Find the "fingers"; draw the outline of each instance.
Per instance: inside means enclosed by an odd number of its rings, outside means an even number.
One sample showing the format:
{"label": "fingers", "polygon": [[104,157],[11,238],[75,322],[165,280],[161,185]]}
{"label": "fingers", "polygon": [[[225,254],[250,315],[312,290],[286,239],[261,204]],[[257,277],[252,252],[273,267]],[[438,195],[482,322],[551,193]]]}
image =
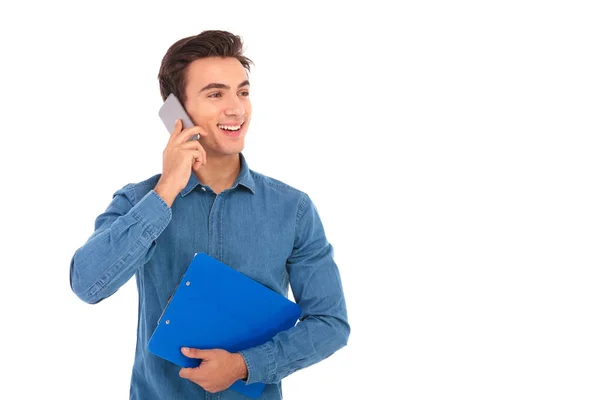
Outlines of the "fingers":
{"label": "fingers", "polygon": [[171,133],[171,137],[173,137],[179,133],[182,129],[182,125],[181,120],[177,119],[175,122],[175,125]]}
{"label": "fingers", "polygon": [[193,166],[197,163],[200,163],[200,165],[205,165],[206,163],[206,154],[200,151],[194,151],[192,152],[193,156],[193,162],[192,166]]}
{"label": "fingers", "polygon": [[194,127],[186,129],[184,129],[179,133],[175,135],[174,139],[173,139],[175,143],[180,144],[190,141],[191,137],[196,135],[200,135],[200,137],[204,137],[208,135],[207,134],[206,131],[202,128],[198,126],[194,126]]}
{"label": "fingers", "polygon": [[206,377],[199,367],[195,368],[184,368],[180,369],[179,374],[180,377],[191,381],[202,387],[205,391],[212,393],[216,393],[223,390],[227,388],[231,385],[216,384]]}
{"label": "fingers", "polygon": [[208,350],[204,350],[189,348],[183,347],[181,350],[184,355],[189,358],[193,358],[206,360],[210,358],[212,354],[212,351]]}
{"label": "fingers", "polygon": [[198,142],[200,141],[190,141],[182,144],[181,147],[182,149],[191,150],[199,150],[203,149],[202,145]]}
{"label": "fingers", "polygon": [[190,379],[193,375],[193,373],[194,369],[192,368],[183,368],[179,370],[179,375],[181,378]]}
{"label": "fingers", "polygon": [[183,127],[182,125],[182,121],[178,119],[175,121],[175,125],[172,131],[168,141],[170,143],[174,142],[181,132]]}
{"label": "fingers", "polygon": [[194,158],[194,163],[198,162],[201,165],[205,165],[207,161],[207,157],[205,149],[200,144],[198,141],[192,141],[182,144],[181,148],[192,151],[192,155]]}
{"label": "fingers", "polygon": [[203,128],[199,127],[200,129],[199,135],[202,137],[206,137],[208,134]]}
{"label": "fingers", "polygon": [[170,141],[180,144],[190,140],[191,137],[195,135],[199,135],[202,137],[207,136],[207,132],[202,128],[197,125],[187,129],[183,129],[183,122],[178,118],[175,122],[175,126],[171,132]]}
{"label": "fingers", "polygon": [[206,164],[207,160],[206,152],[198,140],[190,140],[192,136],[196,135],[205,136],[207,135],[206,131],[202,128],[198,126],[195,126],[191,128],[182,130],[182,121],[178,119],[175,124],[175,128],[173,130],[167,147],[178,147],[184,150],[192,150],[189,154],[193,159],[192,167],[196,169]]}

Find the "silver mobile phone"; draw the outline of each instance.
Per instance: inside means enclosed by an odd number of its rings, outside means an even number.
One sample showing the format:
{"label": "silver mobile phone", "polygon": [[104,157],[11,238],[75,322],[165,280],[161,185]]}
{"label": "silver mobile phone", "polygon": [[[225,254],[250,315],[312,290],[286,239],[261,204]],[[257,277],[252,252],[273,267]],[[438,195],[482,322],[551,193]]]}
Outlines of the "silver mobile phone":
{"label": "silver mobile phone", "polygon": [[[183,123],[183,129],[191,128],[195,125],[183,106],[175,95],[171,93],[160,108],[158,114],[170,134],[173,130],[177,119],[181,119]],[[196,134],[189,139],[190,141],[199,139],[200,135]]]}

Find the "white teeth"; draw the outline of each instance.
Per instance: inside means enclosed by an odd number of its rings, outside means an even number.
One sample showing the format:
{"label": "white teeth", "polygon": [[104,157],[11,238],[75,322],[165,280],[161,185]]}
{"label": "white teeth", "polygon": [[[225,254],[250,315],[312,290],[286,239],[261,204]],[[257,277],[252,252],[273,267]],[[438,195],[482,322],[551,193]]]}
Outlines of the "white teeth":
{"label": "white teeth", "polygon": [[236,131],[240,129],[242,125],[234,126],[218,125],[219,128],[231,131]]}

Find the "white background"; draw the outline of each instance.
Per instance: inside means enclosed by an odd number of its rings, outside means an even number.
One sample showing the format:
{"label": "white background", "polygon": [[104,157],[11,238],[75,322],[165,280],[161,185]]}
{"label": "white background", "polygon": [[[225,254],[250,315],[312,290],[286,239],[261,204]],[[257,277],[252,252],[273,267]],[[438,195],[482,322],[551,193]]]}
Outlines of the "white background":
{"label": "white background", "polygon": [[69,289],[69,260],[91,234],[95,217],[105,210],[115,189],[161,172],[162,151],[168,136],[156,113],[161,103],[156,77],[163,53],[174,41],[207,29],[227,29],[243,37],[247,54],[256,64],[251,73],[254,112],[245,152],[251,168],[309,192],[319,209],[342,274],[352,330],[348,346],[326,360],[283,380],[285,399],[342,399],[354,395],[364,399],[598,399],[600,395],[599,242],[600,238],[599,139],[600,74],[598,13],[593,1],[522,1],[316,2],[176,2],[5,2],[0,6],[1,74],[1,113],[2,295],[0,399],[127,399],[136,338],[137,298],[134,279],[98,306],[83,304]]}

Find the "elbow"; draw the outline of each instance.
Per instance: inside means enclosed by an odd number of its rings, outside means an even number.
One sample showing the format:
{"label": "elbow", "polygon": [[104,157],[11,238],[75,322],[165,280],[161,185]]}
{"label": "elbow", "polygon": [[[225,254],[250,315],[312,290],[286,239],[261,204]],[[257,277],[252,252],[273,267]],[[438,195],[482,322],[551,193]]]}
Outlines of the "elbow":
{"label": "elbow", "polygon": [[79,274],[75,266],[74,260],[71,261],[70,276],[70,287],[73,292],[79,299],[88,304],[96,304],[102,300],[102,297],[98,296],[98,291],[93,290],[97,285],[89,285],[81,279]]}
{"label": "elbow", "polygon": [[335,317],[331,319],[326,323],[330,326],[331,330],[329,335],[331,346],[332,353],[346,346],[349,340],[351,329],[347,319],[339,317]]}
{"label": "elbow", "polygon": [[342,318],[335,318],[327,322],[331,328],[327,334],[322,350],[324,358],[328,358],[335,353],[345,347],[348,343],[351,330],[347,320]]}
{"label": "elbow", "polygon": [[348,343],[351,331],[351,328],[347,320],[345,320],[341,322],[338,336],[339,338],[339,348],[345,347]]}
{"label": "elbow", "polygon": [[71,288],[73,292],[79,299],[88,304],[96,304],[103,299],[97,295],[98,294],[94,295],[91,288],[85,288],[79,283],[71,278]]}
{"label": "elbow", "polygon": [[102,299],[102,297],[96,295],[92,295],[89,290],[78,290],[78,288],[71,287],[75,295],[81,300],[86,303],[91,305],[99,303]]}

